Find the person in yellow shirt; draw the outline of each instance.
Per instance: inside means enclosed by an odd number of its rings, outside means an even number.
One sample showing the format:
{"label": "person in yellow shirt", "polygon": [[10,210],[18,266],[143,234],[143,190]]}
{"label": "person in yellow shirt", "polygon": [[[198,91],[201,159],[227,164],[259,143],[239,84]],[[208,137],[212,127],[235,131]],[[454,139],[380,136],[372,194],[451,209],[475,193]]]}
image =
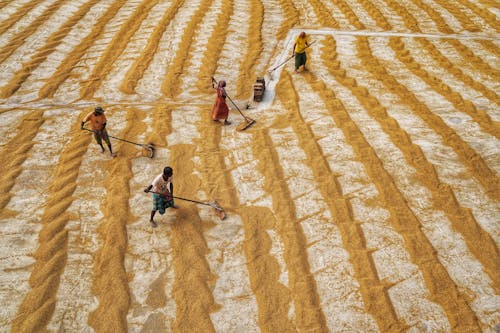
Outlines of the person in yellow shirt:
{"label": "person in yellow shirt", "polygon": [[91,125],[91,129],[94,134],[94,137],[96,141],[100,146],[103,153],[105,152],[102,142],[103,139],[106,142],[112,157],[115,157],[117,154],[113,153],[111,143],[108,134],[106,130],[106,122],[107,120],[104,114],[104,111],[102,107],[98,106],[90,113],[85,117],[81,124],[81,129],[84,129],[85,122],[89,121]]}
{"label": "person in yellow shirt", "polygon": [[305,65],[307,60],[306,53],[306,48],[310,46],[309,45],[307,41],[306,33],[305,32],[301,32],[296,38],[293,47],[292,53],[295,57],[295,71],[297,72],[302,66],[302,70],[305,70]]}

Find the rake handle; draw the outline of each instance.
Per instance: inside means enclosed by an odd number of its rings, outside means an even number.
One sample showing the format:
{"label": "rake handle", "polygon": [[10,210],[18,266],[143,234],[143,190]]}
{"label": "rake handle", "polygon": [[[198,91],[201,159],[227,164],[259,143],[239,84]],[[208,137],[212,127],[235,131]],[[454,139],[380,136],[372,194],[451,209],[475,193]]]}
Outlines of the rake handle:
{"label": "rake handle", "polygon": [[[180,197],[176,196],[172,196],[173,198],[178,199],[185,201],[187,201],[204,205],[211,206],[210,204],[203,202],[190,199]],[[161,195],[163,194],[157,192],[151,191],[148,192]]]}
{"label": "rake handle", "polygon": [[[283,65],[295,56],[295,53],[293,54],[288,58],[284,61],[278,65],[274,67],[274,68],[268,71],[270,73],[272,72]],[[307,46],[306,45],[306,49],[310,47],[310,46],[316,42],[316,40],[312,42]]]}
{"label": "rake handle", "polygon": [[[121,141],[122,141],[136,145],[142,147],[146,145],[142,144],[141,144],[124,139],[113,136],[112,136],[108,134],[108,137]],[[94,133],[96,132],[87,128],[83,127],[82,129]]]}

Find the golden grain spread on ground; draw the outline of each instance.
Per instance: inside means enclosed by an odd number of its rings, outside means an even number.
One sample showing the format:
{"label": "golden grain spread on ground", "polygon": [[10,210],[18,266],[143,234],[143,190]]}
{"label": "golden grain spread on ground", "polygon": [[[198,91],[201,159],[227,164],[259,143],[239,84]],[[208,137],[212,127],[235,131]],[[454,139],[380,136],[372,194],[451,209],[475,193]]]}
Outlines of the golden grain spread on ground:
{"label": "golden grain spread on ground", "polygon": [[[490,0],[244,0],[0,0],[0,283],[0,332],[498,332],[500,328],[500,43],[500,4]],[[221,221],[210,207],[177,200],[178,208],[156,216],[157,229],[148,224],[153,198],[143,191],[167,164],[173,168],[175,195],[204,202],[215,200],[226,210],[227,218]],[[109,135],[155,147],[153,159],[143,147],[112,139],[117,158],[101,153],[90,132],[80,130],[80,121],[98,105],[105,108]],[[215,97],[210,77],[227,81],[226,91],[239,108],[229,102],[231,126],[211,121],[210,114]],[[306,70],[296,73],[291,56],[295,37],[304,30],[309,39]],[[253,101],[253,85],[260,76],[267,81],[262,102]],[[245,131],[235,131],[244,120],[240,113],[258,121]]]}

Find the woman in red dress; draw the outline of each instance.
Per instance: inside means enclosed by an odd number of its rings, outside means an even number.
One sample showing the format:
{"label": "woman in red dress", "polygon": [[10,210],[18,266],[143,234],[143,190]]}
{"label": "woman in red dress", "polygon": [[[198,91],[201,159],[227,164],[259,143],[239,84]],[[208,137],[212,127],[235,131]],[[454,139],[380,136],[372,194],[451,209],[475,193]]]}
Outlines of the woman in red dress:
{"label": "woman in red dress", "polygon": [[229,109],[225,100],[227,95],[225,90],[226,82],[222,79],[218,84],[216,89],[217,93],[217,97],[211,113],[212,117],[214,121],[224,120],[224,125],[228,125],[232,123],[228,121]]}

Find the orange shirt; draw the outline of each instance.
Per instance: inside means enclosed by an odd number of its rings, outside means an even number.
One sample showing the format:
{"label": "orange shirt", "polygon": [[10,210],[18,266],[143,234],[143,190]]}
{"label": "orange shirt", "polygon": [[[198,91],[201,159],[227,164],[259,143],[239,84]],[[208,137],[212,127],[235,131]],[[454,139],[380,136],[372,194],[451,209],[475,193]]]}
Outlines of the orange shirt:
{"label": "orange shirt", "polygon": [[106,118],[104,114],[96,115],[93,110],[92,112],[87,115],[84,120],[84,122],[90,121],[92,130],[97,131],[102,130],[104,125],[106,122]]}

